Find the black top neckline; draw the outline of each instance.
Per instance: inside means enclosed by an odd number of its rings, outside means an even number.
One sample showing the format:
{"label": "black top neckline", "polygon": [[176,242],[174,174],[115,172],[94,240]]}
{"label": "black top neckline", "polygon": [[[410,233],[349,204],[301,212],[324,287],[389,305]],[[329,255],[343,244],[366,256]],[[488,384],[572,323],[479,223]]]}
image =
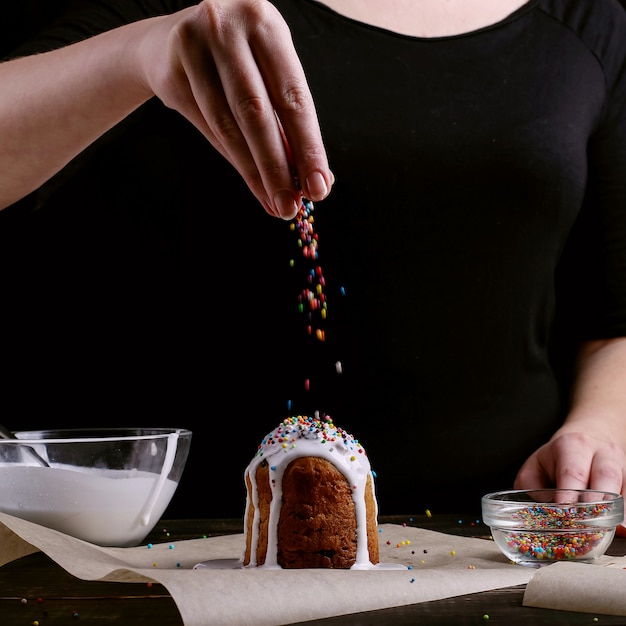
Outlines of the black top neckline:
{"label": "black top neckline", "polygon": [[536,7],[540,0],[529,0],[517,9],[502,19],[482,27],[451,35],[429,36],[424,36],[410,35],[372,24],[347,16],[337,11],[320,0],[298,0],[317,7],[321,10],[331,13],[338,19],[343,20],[353,25],[370,30],[374,30],[380,33],[385,33],[391,36],[426,42],[448,41],[473,36],[502,27],[516,20]]}

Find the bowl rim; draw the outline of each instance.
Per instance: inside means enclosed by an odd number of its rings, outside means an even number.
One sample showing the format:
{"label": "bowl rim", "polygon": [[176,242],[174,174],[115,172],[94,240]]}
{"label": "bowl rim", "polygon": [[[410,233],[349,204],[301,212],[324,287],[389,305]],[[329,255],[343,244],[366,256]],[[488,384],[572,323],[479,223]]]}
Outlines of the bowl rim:
{"label": "bowl rim", "polygon": [[[579,504],[583,504],[587,506],[596,503],[618,502],[623,501],[623,496],[618,493],[606,490],[596,489],[583,489],[571,488],[571,489],[551,487],[544,487],[541,488],[500,490],[488,493],[482,496],[481,501],[486,504],[498,504],[500,503],[510,505],[516,504],[523,505],[565,505],[575,506]],[[586,494],[590,495],[597,494],[605,496],[610,496],[610,498],[600,498],[588,501],[564,502],[541,500],[524,500],[506,499],[500,496],[510,496],[522,494],[530,494],[534,492],[565,492],[579,494]]]}
{"label": "bowl rim", "polygon": [[[0,439],[0,445],[11,445],[61,443],[73,443],[144,440],[159,439],[174,435],[181,437],[191,437],[192,431],[186,428],[172,427],[124,427],[104,427],[45,429],[40,430],[14,431],[15,439]],[[53,434],[58,435],[66,434],[68,436],[45,436]],[[138,434],[144,430],[146,434]]]}

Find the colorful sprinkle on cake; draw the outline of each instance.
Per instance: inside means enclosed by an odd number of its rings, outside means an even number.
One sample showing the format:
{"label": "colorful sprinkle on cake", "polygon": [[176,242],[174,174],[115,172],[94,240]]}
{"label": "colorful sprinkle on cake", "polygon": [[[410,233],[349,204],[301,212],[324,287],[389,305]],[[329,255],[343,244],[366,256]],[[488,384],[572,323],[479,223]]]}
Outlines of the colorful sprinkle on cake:
{"label": "colorful sprinkle on cake", "polygon": [[316,442],[322,445],[332,448],[334,443],[341,443],[341,449],[345,452],[353,452],[367,456],[365,450],[355,438],[343,429],[334,425],[330,417],[319,417],[298,415],[286,418],[275,429],[265,436],[259,446],[255,456],[260,457],[273,453],[279,450],[285,452],[296,450],[299,444],[304,440],[308,442]]}

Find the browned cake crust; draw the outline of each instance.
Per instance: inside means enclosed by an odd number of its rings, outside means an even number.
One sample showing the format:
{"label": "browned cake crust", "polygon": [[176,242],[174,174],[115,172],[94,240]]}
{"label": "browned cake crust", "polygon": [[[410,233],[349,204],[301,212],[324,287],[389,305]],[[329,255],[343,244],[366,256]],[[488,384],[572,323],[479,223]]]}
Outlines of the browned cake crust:
{"label": "browned cake crust", "polygon": [[[259,533],[258,537],[256,561],[258,566],[264,565],[267,551],[268,530],[270,507],[272,496],[269,478],[269,467],[267,461],[262,461],[258,466],[255,477],[258,493],[259,511]],[[251,558],[253,528],[255,508],[250,500],[247,519],[246,548],[244,558],[244,565],[249,565]],[[246,475],[246,483],[249,501],[252,493],[252,486],[250,477]]]}
{"label": "browned cake crust", "polygon": [[368,475],[366,485],[365,497],[367,526],[366,524],[369,557],[372,564],[375,565],[379,563],[379,537],[377,525],[377,504],[375,499],[372,475]]}
{"label": "browned cake crust", "polygon": [[[300,457],[291,462],[284,472],[282,484],[283,499],[277,532],[277,563],[284,568],[327,568],[348,569],[356,562],[357,548],[357,530],[356,509],[353,499],[352,488],[343,474],[330,461],[317,457]],[[256,560],[258,565],[264,564],[267,551],[267,539],[269,512],[272,495],[269,482],[269,469],[266,462],[262,462],[257,469],[255,478],[259,497],[260,523]],[[376,524],[376,509],[371,478],[369,475],[364,496],[367,515],[367,533],[370,562],[374,564],[379,562],[378,539]],[[254,510],[251,503],[248,511],[247,528],[247,538],[244,564],[249,564]],[[250,477],[246,477],[248,493],[251,493]]]}

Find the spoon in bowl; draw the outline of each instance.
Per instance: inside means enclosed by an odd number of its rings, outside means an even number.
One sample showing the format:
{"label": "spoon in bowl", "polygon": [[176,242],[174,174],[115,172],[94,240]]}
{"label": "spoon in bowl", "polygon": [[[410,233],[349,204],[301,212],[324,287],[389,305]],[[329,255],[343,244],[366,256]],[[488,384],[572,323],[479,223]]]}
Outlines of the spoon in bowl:
{"label": "spoon in bowl", "polygon": [[[33,457],[37,462],[39,464],[44,467],[50,467],[49,463],[34,450],[31,446],[27,445],[21,445],[20,447]],[[5,439],[18,441],[18,438],[7,428],[4,425],[0,424],[0,438]]]}

